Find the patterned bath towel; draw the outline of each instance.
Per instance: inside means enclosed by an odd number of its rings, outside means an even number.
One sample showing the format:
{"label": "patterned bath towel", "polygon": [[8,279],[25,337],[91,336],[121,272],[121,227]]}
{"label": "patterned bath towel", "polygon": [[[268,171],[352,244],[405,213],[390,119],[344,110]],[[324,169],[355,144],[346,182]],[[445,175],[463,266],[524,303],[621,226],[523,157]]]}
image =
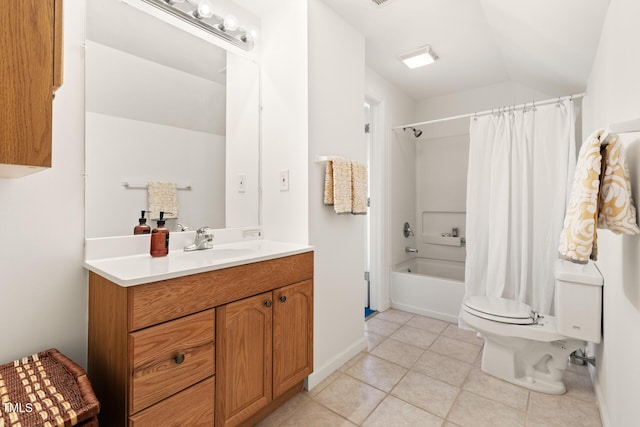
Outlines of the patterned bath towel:
{"label": "patterned bath towel", "polygon": [[331,157],[327,162],[327,168],[325,176],[325,186],[324,203],[328,205],[333,205],[335,213],[342,214],[351,213],[352,207],[352,174],[351,161],[341,157]]}
{"label": "patterned bath towel", "polygon": [[590,258],[598,258],[594,247],[596,239],[596,226],[598,211],[598,198],[600,185],[601,159],[600,149],[601,145],[599,138],[601,131],[591,135],[583,144],[580,150],[574,176],[571,194],[560,238],[559,251],[560,257],[578,263],[587,263]]}
{"label": "patterned bath towel", "polygon": [[148,185],[148,209],[151,213],[150,218],[155,220],[159,218],[159,212],[161,211],[165,212],[164,218],[178,218],[177,185],[172,182],[150,182]]}
{"label": "patterned bath towel", "polygon": [[621,145],[616,136],[612,136],[608,145],[604,148],[601,141],[604,131],[600,130],[593,133],[583,144],[580,150],[572,187],[571,195],[560,238],[559,251],[560,257],[577,263],[587,263],[589,259],[597,260],[597,235],[596,226],[610,229],[616,233],[638,234],[639,230],[637,225],[628,175],[621,151]]}
{"label": "patterned bath towel", "polygon": [[351,161],[352,171],[352,206],[351,213],[359,215],[366,215],[367,211],[368,180],[367,177],[367,167],[365,163],[357,161]]}
{"label": "patterned bath towel", "polygon": [[599,201],[600,205],[598,220],[598,227],[608,229],[617,234],[621,233],[634,235],[640,233],[636,220],[636,210],[632,196],[629,175],[623,152],[623,145],[614,134],[606,147],[604,161],[604,171]]}

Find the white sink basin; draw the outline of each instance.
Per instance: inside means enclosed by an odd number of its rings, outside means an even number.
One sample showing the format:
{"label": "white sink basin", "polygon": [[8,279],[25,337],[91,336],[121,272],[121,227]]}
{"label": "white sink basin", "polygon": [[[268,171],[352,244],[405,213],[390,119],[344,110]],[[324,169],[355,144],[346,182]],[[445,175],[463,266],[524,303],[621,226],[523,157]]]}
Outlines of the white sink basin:
{"label": "white sink basin", "polygon": [[131,286],[163,280],[256,262],[308,252],[312,250],[311,246],[289,243],[272,241],[259,239],[251,241],[222,244],[211,249],[186,252],[179,250],[170,251],[168,256],[155,258],[150,256],[145,248],[144,253],[130,256],[107,258],[85,261],[85,267],[90,270],[121,286]]}
{"label": "white sink basin", "polygon": [[256,249],[248,248],[213,248],[211,249],[207,249],[170,254],[170,257],[179,261],[205,261],[203,262],[212,261],[217,261],[250,255],[256,253]]}

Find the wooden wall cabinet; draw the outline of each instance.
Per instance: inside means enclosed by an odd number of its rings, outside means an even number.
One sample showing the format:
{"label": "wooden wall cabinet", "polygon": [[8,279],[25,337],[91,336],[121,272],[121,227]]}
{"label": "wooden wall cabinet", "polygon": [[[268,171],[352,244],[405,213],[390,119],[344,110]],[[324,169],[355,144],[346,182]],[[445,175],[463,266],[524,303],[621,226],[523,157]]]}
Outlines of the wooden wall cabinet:
{"label": "wooden wall cabinet", "polygon": [[14,178],[24,176],[51,167],[52,145],[52,102],[55,91],[62,85],[62,55],[63,49],[62,30],[63,0],[22,0],[6,4],[0,16],[0,50],[2,57],[0,64],[0,177]]}
{"label": "wooden wall cabinet", "polygon": [[306,253],[136,286],[122,287],[92,272],[89,276],[89,301],[88,374],[101,405],[100,419],[101,425],[142,427],[149,426],[220,426],[253,425],[302,389],[303,379],[313,371],[313,252]]}

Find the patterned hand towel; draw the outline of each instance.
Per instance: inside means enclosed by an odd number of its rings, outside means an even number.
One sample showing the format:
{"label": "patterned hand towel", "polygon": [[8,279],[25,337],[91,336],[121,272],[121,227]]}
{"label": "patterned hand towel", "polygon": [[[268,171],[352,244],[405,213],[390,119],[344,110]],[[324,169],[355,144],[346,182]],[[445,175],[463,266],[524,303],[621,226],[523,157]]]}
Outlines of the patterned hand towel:
{"label": "patterned hand towel", "polygon": [[587,263],[589,259],[597,259],[597,253],[595,246],[597,237],[596,232],[596,224],[598,212],[598,199],[600,184],[601,160],[599,137],[603,131],[597,131],[584,142],[580,150],[576,167],[569,203],[564,221],[564,227],[560,235],[559,253],[560,257],[578,263]]}
{"label": "patterned hand towel", "polygon": [[614,134],[605,149],[604,160],[604,172],[599,202],[600,206],[598,221],[598,227],[608,229],[617,234],[621,233],[634,235],[640,233],[636,220],[636,210],[631,193],[630,178],[622,149],[623,145]]}
{"label": "patterned hand towel", "polygon": [[328,159],[326,163],[325,181],[324,192],[324,205],[334,205],[333,182],[333,163],[332,159]]}
{"label": "patterned hand towel", "polygon": [[176,184],[171,182],[150,182],[148,185],[148,209],[151,213],[150,218],[155,220],[159,218],[159,212],[161,211],[165,212],[164,218],[177,218],[178,216],[177,189]]}
{"label": "patterned hand towel", "polygon": [[332,157],[327,162],[327,170],[325,176],[325,188],[324,203],[328,205],[333,205],[335,213],[342,214],[351,213],[352,195],[352,174],[351,161],[341,157]]}
{"label": "patterned hand towel", "polygon": [[352,167],[352,214],[357,215],[367,215],[367,197],[368,191],[367,168],[366,164],[362,162],[352,161],[351,165]]}

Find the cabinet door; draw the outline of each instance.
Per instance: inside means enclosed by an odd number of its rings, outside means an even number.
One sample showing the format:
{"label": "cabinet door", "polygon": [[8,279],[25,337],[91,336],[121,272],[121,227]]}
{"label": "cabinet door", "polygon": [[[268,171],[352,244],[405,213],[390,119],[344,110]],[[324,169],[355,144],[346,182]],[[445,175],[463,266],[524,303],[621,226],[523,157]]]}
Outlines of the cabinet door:
{"label": "cabinet door", "polygon": [[302,282],[274,290],[273,358],[273,386],[274,398],[286,391],[312,373],[313,369],[313,285],[312,280]]}
{"label": "cabinet door", "polygon": [[3,8],[0,14],[0,91],[0,165],[0,177],[15,177],[30,173],[29,168],[15,169],[3,167],[7,165],[51,167],[52,109],[52,88],[54,68],[54,0],[23,0],[12,2],[3,2]]}
{"label": "cabinet door", "polygon": [[272,293],[269,292],[222,306],[217,309],[217,326],[216,339],[217,343],[216,376],[216,426],[236,426],[272,401]]}

